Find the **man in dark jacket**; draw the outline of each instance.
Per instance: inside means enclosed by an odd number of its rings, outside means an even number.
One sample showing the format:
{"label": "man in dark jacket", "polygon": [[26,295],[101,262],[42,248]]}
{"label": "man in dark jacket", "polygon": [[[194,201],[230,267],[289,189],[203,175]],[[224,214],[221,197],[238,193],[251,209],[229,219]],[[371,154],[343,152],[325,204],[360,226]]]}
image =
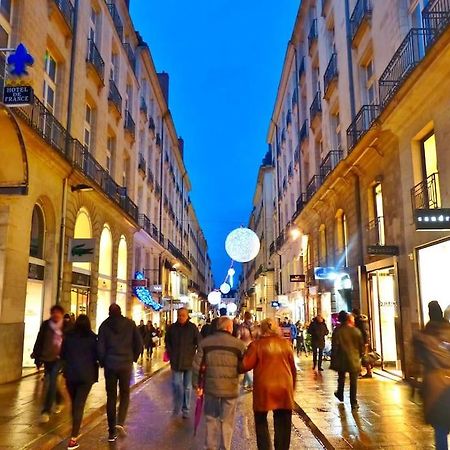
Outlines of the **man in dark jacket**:
{"label": "man in dark jacket", "polygon": [[45,375],[47,389],[41,416],[41,423],[47,423],[50,419],[50,415],[53,405],[56,400],[55,413],[61,412],[61,406],[63,398],[58,388],[58,376],[61,370],[61,365],[60,354],[63,338],[63,323],[64,309],[59,305],[53,305],[50,310],[50,319],[43,322],[40,328],[31,357],[35,359],[37,367],[44,363]]}
{"label": "man in dark jacket", "polygon": [[315,370],[317,365],[319,371],[323,371],[322,365],[323,355],[323,350],[325,346],[325,338],[329,333],[327,326],[321,314],[318,314],[312,321],[308,328],[308,332],[311,336],[311,344],[313,352],[313,370]]}
{"label": "man in dark jacket", "polygon": [[[221,317],[218,322],[217,330],[214,334],[207,337],[201,342],[193,364],[193,385],[200,395],[204,389],[205,397],[206,439],[205,448],[230,450],[236,409],[239,392],[239,368],[246,346],[241,340],[232,336],[233,328],[233,321],[226,317]],[[204,376],[204,388],[198,379]],[[200,374],[202,366],[206,367],[205,374]]]}
{"label": "man in dark jacket", "polygon": [[[142,341],[145,345],[146,331],[146,327],[144,322],[145,321],[141,319],[138,328],[138,330],[141,336]],[[143,359],[144,350],[144,346],[142,352],[140,355],[141,359]]]}
{"label": "man in dark jacket", "polygon": [[352,409],[358,409],[357,396],[357,382],[361,364],[361,357],[364,351],[364,343],[362,335],[359,329],[355,327],[354,320],[354,316],[343,311],[339,312],[339,320],[340,324],[333,333],[332,340],[332,355],[331,368],[338,372],[338,389],[334,394],[337,399],[342,402],[344,401],[344,392],[345,376],[348,371],[350,380],[350,401]]}
{"label": "man in dark jacket", "polygon": [[200,335],[197,326],[189,321],[188,309],[184,308],[180,308],[177,313],[177,321],[168,327],[165,337],[166,350],[169,356],[172,373],[173,399],[174,406],[173,411],[174,417],[182,411],[183,418],[189,418],[190,402],[192,387],[192,364],[200,339]]}
{"label": "man in dark jacket", "polygon": [[[368,317],[360,312],[359,308],[355,308],[352,312],[355,318],[355,326],[360,330],[363,337],[365,348],[365,353],[366,357],[370,349],[370,334]],[[373,378],[372,371],[372,365],[369,360],[369,358],[363,358],[362,363],[366,369],[367,373],[361,377],[364,378]]]}
{"label": "man in dark jacket", "polygon": [[[109,318],[104,321],[99,328],[98,343],[98,354],[100,365],[104,367],[107,398],[107,410],[109,433],[109,442],[114,442],[117,438],[118,431],[121,435],[126,435],[124,427],[129,404],[130,389],[129,389],[132,372],[133,362],[137,361],[142,351],[143,346],[141,337],[135,323],[131,320],[121,315],[121,310],[120,306],[116,304],[112,304],[109,309]],[[117,421],[117,384],[119,385],[120,397],[118,416]]]}

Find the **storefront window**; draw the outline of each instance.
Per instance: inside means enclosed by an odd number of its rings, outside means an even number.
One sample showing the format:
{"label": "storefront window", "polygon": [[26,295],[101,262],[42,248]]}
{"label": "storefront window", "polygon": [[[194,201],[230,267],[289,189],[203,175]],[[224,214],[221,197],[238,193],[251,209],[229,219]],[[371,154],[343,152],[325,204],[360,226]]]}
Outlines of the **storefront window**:
{"label": "storefront window", "polygon": [[127,310],[127,246],[126,239],[123,235],[119,240],[118,255],[117,281],[116,303],[121,307],[123,315],[125,315]]}
{"label": "storefront window", "polygon": [[45,229],[44,216],[41,207],[35,204],[33,211],[32,218],[31,232],[30,247],[30,256],[41,259],[43,259],[44,240],[45,234]]}

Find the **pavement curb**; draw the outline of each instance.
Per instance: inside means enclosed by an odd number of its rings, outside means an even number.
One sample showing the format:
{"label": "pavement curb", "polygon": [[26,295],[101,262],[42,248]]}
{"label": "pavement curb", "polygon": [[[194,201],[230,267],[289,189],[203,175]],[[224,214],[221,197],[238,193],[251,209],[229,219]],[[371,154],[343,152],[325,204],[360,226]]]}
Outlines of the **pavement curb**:
{"label": "pavement curb", "polygon": [[319,442],[326,450],[335,450],[335,447],[331,443],[321,431],[310,418],[297,402],[294,402],[294,410],[301,418],[305,424],[310,430],[314,436]]}
{"label": "pavement curb", "polygon": [[[22,450],[50,450],[59,445],[66,440],[71,431],[71,421],[62,424],[42,435],[41,435],[31,442],[22,448]],[[89,415],[85,415],[83,419],[82,431],[97,419],[105,415],[106,395],[105,393],[105,404],[93,410]],[[150,379],[166,369],[170,363],[166,363],[157,369],[146,375],[141,379],[130,387],[130,391],[132,392],[141,386]]]}

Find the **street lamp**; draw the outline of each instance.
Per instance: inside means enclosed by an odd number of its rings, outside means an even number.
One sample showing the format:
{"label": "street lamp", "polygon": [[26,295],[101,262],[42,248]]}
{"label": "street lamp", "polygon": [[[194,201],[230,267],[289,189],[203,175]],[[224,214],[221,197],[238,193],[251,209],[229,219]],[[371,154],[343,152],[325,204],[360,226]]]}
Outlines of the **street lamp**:
{"label": "street lamp", "polygon": [[71,186],[71,191],[74,192],[89,192],[94,190],[94,188],[93,187],[86,184],[76,184],[78,185]]}

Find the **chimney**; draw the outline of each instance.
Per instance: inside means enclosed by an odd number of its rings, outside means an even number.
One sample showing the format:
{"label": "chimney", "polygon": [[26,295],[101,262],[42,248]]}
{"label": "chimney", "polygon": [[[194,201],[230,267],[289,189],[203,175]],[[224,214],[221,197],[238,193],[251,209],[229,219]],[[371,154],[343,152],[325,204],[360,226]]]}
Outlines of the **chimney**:
{"label": "chimney", "polygon": [[159,83],[163,92],[164,97],[166,101],[166,104],[169,105],[169,74],[165,72],[160,72],[162,73],[157,73]]}
{"label": "chimney", "polygon": [[182,137],[179,137],[178,140],[178,144],[180,153],[182,158],[184,158],[184,141]]}

